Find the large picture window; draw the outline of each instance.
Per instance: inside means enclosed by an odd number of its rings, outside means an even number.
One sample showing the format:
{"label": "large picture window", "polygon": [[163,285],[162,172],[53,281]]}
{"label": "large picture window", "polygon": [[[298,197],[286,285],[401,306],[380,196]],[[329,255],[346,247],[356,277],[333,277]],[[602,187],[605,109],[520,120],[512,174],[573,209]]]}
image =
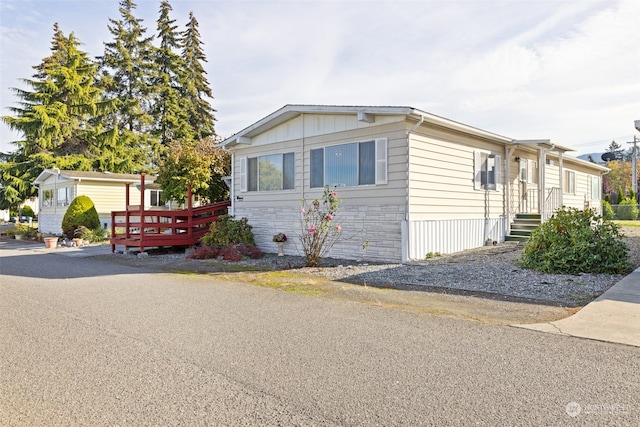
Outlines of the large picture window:
{"label": "large picture window", "polygon": [[[263,191],[286,190],[295,188],[295,157],[294,153],[281,153],[243,159],[246,164],[241,166],[241,170],[246,170],[246,179],[241,177],[242,185],[242,191]],[[243,187],[246,181],[246,188]]]}
{"label": "large picture window", "polygon": [[337,145],[311,150],[310,155],[311,170],[310,187],[315,188],[322,187],[326,185],[333,187],[341,187],[382,184],[387,182],[386,157],[386,138],[376,140]]}

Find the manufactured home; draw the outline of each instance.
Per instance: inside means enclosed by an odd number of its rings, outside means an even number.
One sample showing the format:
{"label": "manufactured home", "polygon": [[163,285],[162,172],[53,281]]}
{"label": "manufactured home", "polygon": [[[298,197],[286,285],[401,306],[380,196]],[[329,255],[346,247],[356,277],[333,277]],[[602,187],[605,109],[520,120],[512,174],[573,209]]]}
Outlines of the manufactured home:
{"label": "manufactured home", "polygon": [[544,222],[561,206],[601,208],[601,181],[608,168],[565,155],[572,149],[548,139],[518,140],[473,127],[409,107],[287,105],[223,141],[222,147],[232,153],[231,201],[230,213],[238,218],[246,217],[253,228],[257,246],[266,251],[274,252],[273,234],[281,232],[290,237],[285,245],[285,254],[303,254],[297,235],[303,232],[300,213],[301,201],[321,197],[325,185],[335,189],[343,203],[335,220],[341,224],[342,237],[328,255],[337,258],[400,262],[424,258],[427,253],[451,253],[485,245],[488,240],[502,242],[509,236],[516,214],[537,213]]}
{"label": "manufactured home", "polygon": [[[92,200],[99,215],[102,227],[110,227],[112,211],[125,210],[126,191],[128,187],[130,200],[140,201],[140,189],[135,185],[140,183],[140,175],[134,174],[123,174],[103,172],[73,171],[54,169],[44,169],[33,183],[38,189],[39,208],[38,223],[40,232],[50,234],[62,234],[61,224],[65,213],[72,200],[79,195],[86,195]],[[160,187],[152,187],[145,190],[144,198],[146,207],[156,207],[163,206]],[[149,185],[156,179],[152,175],[144,178]]]}

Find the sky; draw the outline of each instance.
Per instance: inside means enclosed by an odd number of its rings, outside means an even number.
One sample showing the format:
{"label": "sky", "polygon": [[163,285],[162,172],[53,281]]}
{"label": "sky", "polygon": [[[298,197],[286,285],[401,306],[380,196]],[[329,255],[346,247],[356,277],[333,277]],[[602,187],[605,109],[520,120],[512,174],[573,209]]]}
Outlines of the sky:
{"label": "sky", "polygon": [[[387,106],[408,106],[514,139],[547,139],[575,149],[570,156],[605,151],[613,139],[626,149],[639,133],[633,126],[640,115],[640,0],[424,0],[420,1],[306,0],[271,1],[169,0],[173,8],[171,16],[182,31],[191,10],[198,21],[207,60],[205,67],[213,92],[217,134],[224,139],[288,104]],[[20,80],[32,77],[34,69],[49,53],[55,22],[66,35],[73,32],[91,58],[101,55],[112,37],[107,28],[109,18],[120,19],[118,0],[0,0],[0,115],[10,115],[8,108],[18,104],[11,88],[27,88]],[[138,0],[135,14],[147,29],[147,35],[155,35],[160,0]],[[21,138],[4,124],[0,125],[0,152],[16,149],[10,142]]]}

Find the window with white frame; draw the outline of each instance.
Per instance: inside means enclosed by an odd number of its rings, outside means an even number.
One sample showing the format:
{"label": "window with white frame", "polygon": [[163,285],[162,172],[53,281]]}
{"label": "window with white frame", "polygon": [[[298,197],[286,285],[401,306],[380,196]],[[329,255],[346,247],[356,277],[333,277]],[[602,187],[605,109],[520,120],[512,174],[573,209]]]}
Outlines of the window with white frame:
{"label": "window with white frame", "polygon": [[295,188],[295,153],[279,153],[274,154],[241,159],[241,169],[240,173],[241,187],[241,191],[263,191],[286,190]]}
{"label": "window with white frame", "polygon": [[600,177],[596,176],[591,176],[591,198],[599,200],[601,197],[601,193]]}
{"label": "window with white frame", "polygon": [[42,190],[41,203],[41,207],[45,208],[47,207],[51,207],[53,206],[53,202],[54,196],[53,190],[49,189],[44,189],[46,190]]}
{"label": "window with white frame", "polygon": [[164,205],[162,198],[162,191],[160,190],[149,190],[150,200],[150,206],[155,207],[160,207]]}
{"label": "window with white frame", "polygon": [[529,160],[527,159],[520,158],[519,163],[519,180],[522,182],[527,182],[529,177],[528,174],[528,164]]}
{"label": "window with white frame", "polygon": [[56,202],[58,207],[59,206],[67,206],[70,204],[72,197],[72,188],[70,187],[62,187],[57,189]]}
{"label": "window with white frame", "polygon": [[575,172],[567,170],[568,171],[565,171],[564,189],[565,193],[570,194],[575,194]]}
{"label": "window with white frame", "polygon": [[534,160],[529,160],[530,164],[528,176],[528,182],[532,184],[538,184],[539,171],[538,166],[538,162]]}
{"label": "window with white frame", "polygon": [[500,190],[501,188],[500,182],[501,178],[501,156],[497,154],[484,151],[474,151],[474,189],[479,190]]}
{"label": "window with white frame", "polygon": [[329,146],[322,148],[310,150],[310,188],[322,187],[326,185],[333,187],[345,187],[387,184],[387,137],[374,140]]}

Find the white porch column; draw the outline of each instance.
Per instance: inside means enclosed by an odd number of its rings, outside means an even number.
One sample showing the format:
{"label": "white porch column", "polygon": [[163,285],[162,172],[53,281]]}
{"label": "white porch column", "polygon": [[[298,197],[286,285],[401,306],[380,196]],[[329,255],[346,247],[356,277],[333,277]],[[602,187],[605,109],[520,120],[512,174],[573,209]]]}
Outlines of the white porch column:
{"label": "white porch column", "polygon": [[564,185],[563,183],[564,179],[563,164],[563,151],[559,150],[558,152],[559,160],[559,197],[558,199],[561,207],[564,205],[563,200]]}
{"label": "white porch column", "polygon": [[544,148],[540,148],[539,161],[539,166],[538,201],[538,211],[544,221],[545,204],[546,182],[546,151]]}

